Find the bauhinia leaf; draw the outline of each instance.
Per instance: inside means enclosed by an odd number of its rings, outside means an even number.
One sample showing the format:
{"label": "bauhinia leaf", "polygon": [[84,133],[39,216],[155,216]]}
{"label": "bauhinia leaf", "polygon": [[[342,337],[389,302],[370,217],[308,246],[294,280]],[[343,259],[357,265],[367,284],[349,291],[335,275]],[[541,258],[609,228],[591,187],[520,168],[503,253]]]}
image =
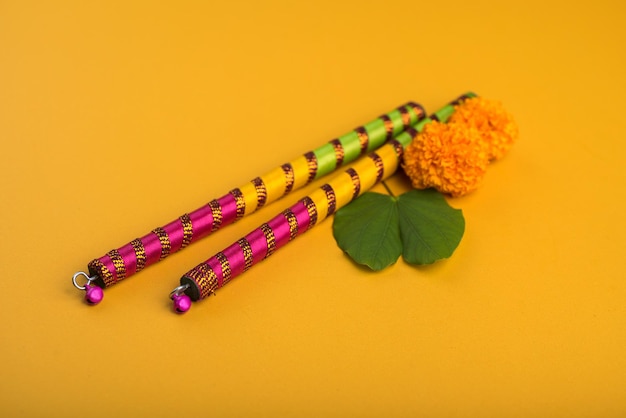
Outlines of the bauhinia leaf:
{"label": "bauhinia leaf", "polygon": [[450,257],[457,247],[464,233],[465,223],[462,212],[449,206],[442,194],[432,189],[410,191],[397,198],[377,193],[369,192],[364,194],[356,200],[336,213],[333,225],[333,234],[338,245],[356,262],[367,266],[374,270],[381,270],[395,263],[401,254],[406,262],[413,264],[430,264],[440,259]]}
{"label": "bauhinia leaf", "polygon": [[398,214],[397,199],[390,196],[372,192],[367,192],[353,202],[336,213],[333,224],[333,234],[338,245],[344,251],[356,262],[367,266],[377,271],[394,264],[402,253],[402,245],[400,235]]}
{"label": "bauhinia leaf", "polygon": [[413,264],[430,264],[440,259],[450,257],[459,244],[464,233],[465,223],[462,211],[449,206],[442,194],[432,189],[413,190],[402,195],[398,198],[399,226],[403,247],[403,257],[406,262]]}

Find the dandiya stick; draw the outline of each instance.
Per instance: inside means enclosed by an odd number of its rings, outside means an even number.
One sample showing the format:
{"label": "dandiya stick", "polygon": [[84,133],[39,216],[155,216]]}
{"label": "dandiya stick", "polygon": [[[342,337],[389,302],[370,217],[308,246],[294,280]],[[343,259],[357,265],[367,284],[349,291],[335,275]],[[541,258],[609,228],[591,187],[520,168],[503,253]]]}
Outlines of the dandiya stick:
{"label": "dandiya stick", "polygon": [[[76,287],[86,291],[86,301],[92,304],[98,303],[104,297],[101,288],[109,287],[180,250],[196,241],[276,200],[381,146],[387,140],[413,125],[426,117],[424,109],[416,103],[410,102],[368,123],[262,175],[195,210],[185,214],[164,226],[156,228],[141,238],[136,239],[93,260],[88,265],[89,274],[80,271],[73,276],[73,282]],[[87,280],[85,285],[79,284],[77,280],[81,275]]]}
{"label": "dandiya stick", "polygon": [[174,309],[180,313],[187,311],[193,301],[204,299],[229,282],[237,276],[271,255],[277,250],[301,235],[376,184],[392,175],[398,169],[404,149],[408,146],[425,124],[433,120],[445,122],[454,110],[454,106],[466,98],[474,97],[474,93],[467,93],[441,109],[429,118],[424,119],[388,141],[384,145],[358,161],[312,193],[234,243],[184,274],[180,280],[180,285],[169,295],[174,302]]}

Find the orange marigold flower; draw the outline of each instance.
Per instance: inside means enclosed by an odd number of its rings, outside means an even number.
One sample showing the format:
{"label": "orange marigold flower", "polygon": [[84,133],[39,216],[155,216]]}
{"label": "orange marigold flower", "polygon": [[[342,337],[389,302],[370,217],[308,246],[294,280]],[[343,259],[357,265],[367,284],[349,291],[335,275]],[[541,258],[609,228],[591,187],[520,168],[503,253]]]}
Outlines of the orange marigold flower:
{"label": "orange marigold flower", "polygon": [[403,169],[410,178],[414,187],[418,189],[433,188],[456,197],[464,195],[476,189],[483,178],[489,163],[488,155],[482,143],[481,135],[477,129],[458,124],[448,124],[433,122],[426,125],[406,149],[404,154]]}
{"label": "orange marigold flower", "polygon": [[505,110],[500,102],[478,97],[465,100],[455,107],[455,111],[448,120],[449,123],[461,123],[477,129],[480,133],[482,142],[484,143],[488,154],[489,160],[496,160],[502,158],[507,151],[509,150],[519,134],[518,127],[514,121],[512,115]]}

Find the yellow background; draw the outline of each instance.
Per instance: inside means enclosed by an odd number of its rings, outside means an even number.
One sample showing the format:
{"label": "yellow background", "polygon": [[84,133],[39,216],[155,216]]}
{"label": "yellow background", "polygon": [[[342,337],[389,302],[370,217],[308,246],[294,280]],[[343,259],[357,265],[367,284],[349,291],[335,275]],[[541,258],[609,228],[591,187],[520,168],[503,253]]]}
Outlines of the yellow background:
{"label": "yellow background", "polygon": [[[263,2],[0,1],[0,258],[1,276],[0,415],[4,417],[167,417],[171,416],[262,417],[626,417],[626,286],[624,270],[626,179],[625,57],[626,9],[622,1],[438,1],[323,1]],[[180,317],[171,312],[168,297],[180,274],[239,238],[312,189],[306,188],[106,291],[102,305],[88,308],[70,282],[71,275],[98,256],[407,101],[415,99],[431,111],[468,90],[503,102],[519,122],[522,137],[505,159],[491,166],[482,187],[470,196],[450,201],[465,212],[466,233],[453,258],[422,269],[401,262],[376,275],[354,266],[335,245],[328,220]],[[405,181],[396,176],[390,184],[398,193],[408,188]]]}

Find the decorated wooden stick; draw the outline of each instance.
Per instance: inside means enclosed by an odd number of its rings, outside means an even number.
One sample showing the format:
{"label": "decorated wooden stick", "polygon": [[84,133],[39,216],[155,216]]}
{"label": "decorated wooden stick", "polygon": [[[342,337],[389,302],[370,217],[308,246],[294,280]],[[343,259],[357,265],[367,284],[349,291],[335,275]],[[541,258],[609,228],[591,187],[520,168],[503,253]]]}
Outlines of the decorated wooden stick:
{"label": "decorated wooden stick", "polygon": [[164,226],[156,228],[142,238],[138,238],[117,249],[112,250],[88,264],[89,273],[77,272],[72,279],[75,287],[86,291],[85,300],[91,304],[98,304],[103,298],[102,288],[109,287],[180,250],[188,245],[282,197],[294,190],[311,182],[379,147],[386,141],[426,117],[424,109],[416,103],[410,102],[344,135],[330,141],[322,146],[278,167],[264,175],[256,178],[238,188],[233,189],[225,195],[192,212],[183,215]]}
{"label": "decorated wooden stick", "polygon": [[183,275],[179,286],[169,295],[174,302],[174,309],[180,313],[187,311],[191,305],[191,300],[204,299],[226,284],[235,277],[271,255],[278,249],[298,237],[373,186],[393,174],[398,168],[403,151],[427,122],[433,120],[446,121],[454,110],[454,106],[464,99],[475,96],[471,92],[460,97],[431,116],[418,122],[414,128],[410,127],[378,149],[370,153],[312,193],[234,243]]}

